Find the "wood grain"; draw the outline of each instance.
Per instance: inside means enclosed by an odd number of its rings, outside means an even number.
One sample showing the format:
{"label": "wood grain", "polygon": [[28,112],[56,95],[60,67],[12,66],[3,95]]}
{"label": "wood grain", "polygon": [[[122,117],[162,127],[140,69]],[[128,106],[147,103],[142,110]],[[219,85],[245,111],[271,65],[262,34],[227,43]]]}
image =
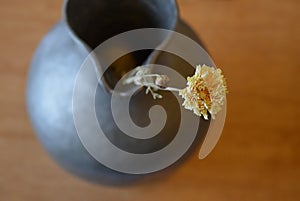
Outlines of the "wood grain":
{"label": "wood grain", "polygon": [[300,28],[299,24],[300,14],[300,0],[275,0],[178,0],[183,18],[189,23],[202,38],[207,46],[217,65],[223,69],[228,81],[230,93],[228,97],[228,117],[222,137],[213,153],[207,159],[199,161],[196,156],[187,161],[183,166],[167,177],[161,179],[150,180],[136,186],[117,188],[89,184],[70,175],[58,167],[47,155],[36,138],[27,117],[25,99],[26,76],[32,55],[41,38],[61,16],[62,0],[0,0],[0,43],[0,165],[0,200],[19,201],[50,200],[71,201],[88,200],[118,200],[122,201],[149,200],[199,200],[226,201],[239,200],[248,201],[286,200],[293,201],[300,200],[300,124],[298,123],[300,115],[300,79]]}

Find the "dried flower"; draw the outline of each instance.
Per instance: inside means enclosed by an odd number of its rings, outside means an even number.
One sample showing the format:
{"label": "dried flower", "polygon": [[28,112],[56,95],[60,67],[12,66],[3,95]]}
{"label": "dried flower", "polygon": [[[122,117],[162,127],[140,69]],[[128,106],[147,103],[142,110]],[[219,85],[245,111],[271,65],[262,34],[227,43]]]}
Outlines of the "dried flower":
{"label": "dried flower", "polygon": [[197,116],[202,116],[206,119],[208,119],[208,111],[214,120],[216,114],[222,109],[222,105],[224,104],[227,91],[226,82],[223,75],[221,70],[211,67],[204,65],[198,65],[196,69],[195,75],[187,78],[188,82],[187,83],[187,87],[184,89],[179,91],[179,94],[185,99],[183,105],[187,109],[192,110]]}
{"label": "dried flower", "polygon": [[160,87],[165,88],[167,87],[167,83],[168,84],[170,80],[168,76],[166,75],[162,75],[158,77],[157,77],[155,81],[155,84]]}
{"label": "dried flower", "polygon": [[124,84],[134,83],[134,84],[147,87],[146,94],[151,93],[154,99],[163,97],[154,91],[160,90],[180,92],[178,94],[184,98],[183,106],[187,109],[192,110],[197,116],[203,116],[207,121],[209,112],[211,116],[215,120],[215,115],[221,110],[223,105],[225,101],[227,90],[226,82],[221,70],[216,68],[211,67],[204,65],[197,65],[195,74],[191,77],[187,77],[187,87],[183,89],[172,88],[167,86],[168,82],[170,81],[168,75],[152,74],[148,68],[142,67],[137,67],[135,71],[125,80]]}

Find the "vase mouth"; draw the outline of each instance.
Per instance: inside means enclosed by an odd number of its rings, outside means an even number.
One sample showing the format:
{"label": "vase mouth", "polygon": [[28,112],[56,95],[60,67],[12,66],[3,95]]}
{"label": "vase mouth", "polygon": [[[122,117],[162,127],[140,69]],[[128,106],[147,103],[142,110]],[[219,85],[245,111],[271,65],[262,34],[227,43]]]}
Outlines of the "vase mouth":
{"label": "vase mouth", "polygon": [[[149,28],[157,28],[161,29],[174,30],[178,22],[179,14],[178,8],[176,0],[109,0],[65,0],[63,13],[64,19],[69,29],[72,38],[81,46],[89,52],[90,52],[107,40],[119,34],[136,29]],[[119,64],[127,60],[130,63],[124,63],[120,66],[115,65],[107,69],[99,79],[108,91],[112,91],[121,77],[131,70],[151,60],[154,50],[144,50],[128,55],[120,61],[115,63]],[[168,38],[167,36],[161,40],[163,44]],[[126,66],[126,69],[121,70],[122,66]],[[101,66],[97,69],[101,71]],[[110,49],[114,51],[114,47]],[[101,65],[101,61],[97,63]]]}
{"label": "vase mouth", "polygon": [[92,50],[93,50],[104,41],[118,34],[136,29],[147,28],[157,28],[171,30],[175,29],[178,19],[179,14],[176,0],[109,0],[111,1],[103,0],[65,0],[64,4],[63,13],[64,20],[72,33],[76,38],[78,40],[83,43]]}

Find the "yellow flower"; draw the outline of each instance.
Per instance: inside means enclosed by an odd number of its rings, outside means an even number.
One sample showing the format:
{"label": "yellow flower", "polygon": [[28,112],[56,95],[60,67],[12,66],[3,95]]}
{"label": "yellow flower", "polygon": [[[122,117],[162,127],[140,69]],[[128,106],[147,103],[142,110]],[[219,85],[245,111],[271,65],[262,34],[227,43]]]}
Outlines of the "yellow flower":
{"label": "yellow flower", "polygon": [[211,116],[214,120],[216,114],[221,110],[223,105],[225,101],[227,90],[226,82],[223,75],[221,70],[211,67],[204,65],[198,65],[196,69],[195,75],[187,78],[187,87],[184,89],[179,91],[179,93],[184,99],[183,106],[187,109],[192,110],[195,114],[199,116],[203,116],[207,121],[209,112]]}

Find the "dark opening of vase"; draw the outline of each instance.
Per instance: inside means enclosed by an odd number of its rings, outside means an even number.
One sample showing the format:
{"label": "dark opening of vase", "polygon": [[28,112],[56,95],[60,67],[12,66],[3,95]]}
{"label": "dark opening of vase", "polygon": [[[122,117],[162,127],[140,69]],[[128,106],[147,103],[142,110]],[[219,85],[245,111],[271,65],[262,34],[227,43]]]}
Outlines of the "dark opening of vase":
{"label": "dark opening of vase", "polygon": [[[175,0],[103,0],[69,0],[66,5],[66,19],[70,27],[77,37],[80,39],[93,50],[94,49],[103,42],[114,36],[127,31],[143,28],[159,28],[173,30],[177,21],[178,12],[176,2]],[[124,74],[136,67],[143,64],[147,59],[153,50],[142,50],[125,55],[117,60],[108,68],[104,74],[104,79],[105,83],[110,89],[114,88],[116,84]]]}

